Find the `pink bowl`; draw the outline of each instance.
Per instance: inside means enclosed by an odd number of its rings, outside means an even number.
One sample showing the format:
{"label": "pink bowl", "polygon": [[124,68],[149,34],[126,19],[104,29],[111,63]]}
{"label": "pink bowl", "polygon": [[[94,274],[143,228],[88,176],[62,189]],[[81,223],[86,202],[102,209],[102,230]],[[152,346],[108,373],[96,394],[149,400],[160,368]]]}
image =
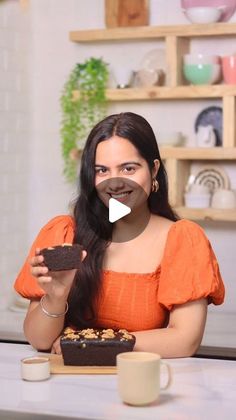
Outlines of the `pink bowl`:
{"label": "pink bowl", "polygon": [[220,20],[223,21],[228,21],[232,15],[233,15],[236,10],[236,0],[181,0],[181,5],[183,9],[186,9],[194,7],[218,7],[225,6],[222,10],[222,12]]}

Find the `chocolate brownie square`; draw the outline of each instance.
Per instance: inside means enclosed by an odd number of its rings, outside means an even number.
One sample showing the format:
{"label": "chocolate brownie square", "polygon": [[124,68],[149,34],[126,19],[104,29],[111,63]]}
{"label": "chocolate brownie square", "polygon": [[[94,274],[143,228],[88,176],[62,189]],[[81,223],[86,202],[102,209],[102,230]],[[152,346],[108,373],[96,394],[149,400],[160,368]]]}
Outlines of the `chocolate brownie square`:
{"label": "chocolate brownie square", "polygon": [[40,255],[43,255],[44,259],[44,265],[48,267],[49,271],[58,271],[76,269],[80,268],[81,262],[82,251],[83,247],[78,244],[73,244],[64,244],[52,247],[45,248],[40,251]]}

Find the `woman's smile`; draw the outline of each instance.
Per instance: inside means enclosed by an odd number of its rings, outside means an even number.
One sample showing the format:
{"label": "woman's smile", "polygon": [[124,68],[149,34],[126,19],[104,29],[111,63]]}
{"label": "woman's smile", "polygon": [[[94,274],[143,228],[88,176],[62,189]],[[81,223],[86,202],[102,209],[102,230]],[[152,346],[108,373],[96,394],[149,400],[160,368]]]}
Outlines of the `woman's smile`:
{"label": "woman's smile", "polygon": [[111,197],[109,198],[113,198],[119,201],[123,202],[130,198],[130,196],[132,193],[132,191],[126,191],[128,192],[113,193],[109,193],[107,194]]}

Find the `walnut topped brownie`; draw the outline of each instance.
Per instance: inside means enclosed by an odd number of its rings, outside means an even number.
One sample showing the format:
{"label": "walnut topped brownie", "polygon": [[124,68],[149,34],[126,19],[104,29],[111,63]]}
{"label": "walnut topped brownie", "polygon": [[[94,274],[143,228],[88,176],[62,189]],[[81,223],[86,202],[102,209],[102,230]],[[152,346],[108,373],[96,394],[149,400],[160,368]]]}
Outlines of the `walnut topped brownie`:
{"label": "walnut topped brownie", "polygon": [[66,328],[62,336],[60,341],[63,359],[65,365],[88,366],[114,366],[116,363],[116,355],[120,353],[133,350],[135,342],[135,336],[122,329],[117,331],[110,329],[95,329],[91,328],[80,330],[75,330],[71,328]]}
{"label": "walnut topped brownie", "polygon": [[44,263],[50,271],[58,271],[76,269],[80,268],[82,251],[83,247],[78,244],[71,245],[73,244],[64,243],[64,244],[56,246],[45,248],[40,251],[40,255],[43,255],[44,259]]}

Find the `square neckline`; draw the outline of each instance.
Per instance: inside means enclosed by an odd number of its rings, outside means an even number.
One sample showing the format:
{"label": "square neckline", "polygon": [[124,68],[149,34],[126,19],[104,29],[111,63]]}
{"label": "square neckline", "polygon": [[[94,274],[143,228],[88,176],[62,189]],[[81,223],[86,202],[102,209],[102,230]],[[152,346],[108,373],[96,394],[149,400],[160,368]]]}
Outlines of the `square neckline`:
{"label": "square neckline", "polygon": [[139,272],[132,272],[116,271],[108,269],[106,269],[102,270],[103,274],[113,274],[117,275],[136,276],[152,276],[156,275],[161,268],[162,263],[163,261],[167,246],[168,240],[169,242],[169,237],[173,227],[176,227],[176,224],[179,222],[183,221],[185,219],[181,219],[174,222],[171,225],[168,231],[165,244],[162,258],[160,262],[154,271],[150,272],[141,273]]}

